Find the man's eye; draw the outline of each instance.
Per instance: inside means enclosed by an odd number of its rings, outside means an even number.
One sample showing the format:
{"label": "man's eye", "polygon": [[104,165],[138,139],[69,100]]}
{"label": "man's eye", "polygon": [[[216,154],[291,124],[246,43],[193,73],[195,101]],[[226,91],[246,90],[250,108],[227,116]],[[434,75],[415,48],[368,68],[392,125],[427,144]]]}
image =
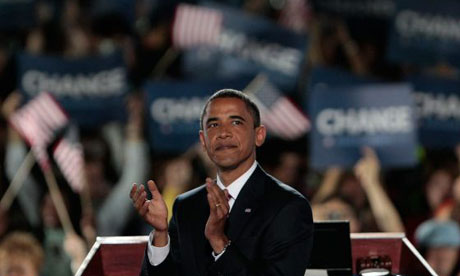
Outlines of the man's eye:
{"label": "man's eye", "polygon": [[243,123],[240,121],[233,121],[232,123],[235,125],[240,125]]}
{"label": "man's eye", "polygon": [[216,123],[210,123],[212,124],[208,124],[208,128],[213,128],[218,126],[218,124]]}

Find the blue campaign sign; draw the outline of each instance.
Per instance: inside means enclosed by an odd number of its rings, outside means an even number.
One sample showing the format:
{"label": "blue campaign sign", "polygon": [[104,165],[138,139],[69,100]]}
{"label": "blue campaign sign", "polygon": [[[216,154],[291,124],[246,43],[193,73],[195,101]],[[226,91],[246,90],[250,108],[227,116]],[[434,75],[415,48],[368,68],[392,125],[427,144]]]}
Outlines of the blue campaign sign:
{"label": "blue campaign sign", "polygon": [[128,91],[127,72],[121,52],[108,56],[98,56],[75,59],[47,56],[34,56],[26,54],[19,54],[17,58],[18,64],[18,87],[27,100],[44,91],[52,93],[75,122],[84,127],[94,127],[112,120],[123,120],[125,116],[125,108],[124,99]]}
{"label": "blue campaign sign", "polygon": [[325,22],[330,24],[321,24],[321,26],[331,26],[331,23],[336,23],[333,18],[339,18],[345,22],[352,36],[355,36],[361,40],[366,38],[376,42],[377,43],[382,43],[387,36],[388,30],[388,26],[394,14],[396,7],[396,0],[312,0],[311,3],[316,15],[321,15],[322,14],[328,16]]}
{"label": "blue campaign sign", "polygon": [[443,79],[419,75],[415,75],[407,78],[406,80],[411,83],[414,88],[419,127],[419,135],[421,143],[425,146],[430,147],[452,147],[456,145],[460,142],[460,81],[456,80]]}
{"label": "blue campaign sign", "polygon": [[168,153],[180,153],[185,151],[199,141],[199,122],[202,109],[208,97],[218,90],[225,88],[231,88],[241,90],[245,88],[249,83],[250,79],[244,79],[219,81],[185,81],[181,82],[175,81],[148,82],[144,88],[147,94],[147,105],[146,109],[148,114],[149,136],[150,143],[155,152]]}
{"label": "blue campaign sign", "polygon": [[310,158],[312,166],[317,169],[323,169],[335,165],[346,167],[352,167],[361,156],[361,150],[363,146],[369,146],[375,149],[383,167],[410,166],[416,164],[416,129],[413,108],[413,99],[410,84],[373,84],[365,85],[326,87],[318,86],[311,95],[310,102],[310,115],[313,125],[310,138],[311,152]]}
{"label": "blue campaign sign", "polygon": [[307,37],[286,29],[267,19],[248,14],[242,11],[225,6],[210,3],[206,6],[222,12],[223,16],[222,28],[215,46],[202,46],[187,50],[184,55],[183,69],[186,75],[192,78],[208,79],[219,78],[232,78],[240,76],[249,77],[254,77],[259,73],[265,73],[272,83],[284,91],[289,92],[295,89],[304,60],[307,43]]}
{"label": "blue campaign sign", "polygon": [[317,86],[321,86],[325,87],[330,86],[348,86],[360,84],[368,84],[377,82],[377,80],[370,78],[359,76],[348,71],[341,69],[333,67],[329,67],[317,66],[312,69],[310,75],[307,89],[309,93],[313,91]]}
{"label": "blue campaign sign", "polygon": [[395,8],[395,0],[339,0],[341,1],[333,0],[313,0],[312,3],[313,8],[317,13],[321,13],[333,15],[338,16],[344,18],[358,18],[373,19],[373,18],[385,20],[391,18],[394,12]]}
{"label": "blue campaign sign", "polygon": [[37,0],[0,0],[0,30],[10,30],[27,29],[35,26],[36,22],[36,8]]}
{"label": "blue campaign sign", "polygon": [[397,2],[397,10],[394,17],[391,28],[387,56],[389,60],[396,62],[407,62],[419,64],[432,64],[438,62],[445,62],[455,65],[460,65],[460,51],[458,51],[460,44],[460,2],[451,0],[440,1],[420,0],[402,0]]}

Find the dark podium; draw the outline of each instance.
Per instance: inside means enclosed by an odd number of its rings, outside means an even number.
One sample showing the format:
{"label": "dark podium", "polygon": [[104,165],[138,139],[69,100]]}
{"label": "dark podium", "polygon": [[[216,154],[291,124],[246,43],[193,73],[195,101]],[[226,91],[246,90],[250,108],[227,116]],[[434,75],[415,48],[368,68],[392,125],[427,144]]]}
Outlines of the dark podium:
{"label": "dark podium", "polygon": [[358,264],[364,260],[367,262],[370,258],[371,262],[376,261],[376,257],[380,257],[380,261],[391,260],[391,265],[390,269],[392,274],[414,276],[436,276],[437,274],[429,265],[426,261],[406,237],[404,233],[352,233],[351,238],[353,266],[353,273],[356,273]]}
{"label": "dark podium", "polygon": [[[403,233],[361,233],[349,235],[348,244],[351,240],[351,256],[345,257],[345,261],[341,260],[337,261],[326,259],[331,262],[331,266],[348,264],[352,268],[336,269],[333,267],[311,267],[316,271],[323,270],[319,274],[309,273],[316,275],[358,275],[357,266],[381,264],[389,269],[393,275],[416,276],[431,276],[437,275],[409,241]],[[143,259],[145,247],[148,240],[148,236],[132,236],[128,237],[98,237],[95,243],[77,272],[75,276],[135,276],[139,275],[141,263]],[[332,252],[340,251],[343,246],[338,244],[329,249],[331,258],[334,258]]]}
{"label": "dark podium", "polygon": [[81,265],[75,275],[80,276],[135,276],[139,275],[141,265],[144,255],[144,251],[148,240],[148,236],[125,236],[121,237],[98,237],[96,241],[89,252]]}

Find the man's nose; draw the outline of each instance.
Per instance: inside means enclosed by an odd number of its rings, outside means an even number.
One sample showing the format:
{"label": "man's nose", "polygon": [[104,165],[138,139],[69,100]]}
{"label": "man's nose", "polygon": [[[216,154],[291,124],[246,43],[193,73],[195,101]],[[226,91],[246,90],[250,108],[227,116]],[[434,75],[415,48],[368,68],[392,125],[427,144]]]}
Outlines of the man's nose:
{"label": "man's nose", "polygon": [[230,127],[226,125],[222,125],[219,130],[218,136],[220,137],[218,138],[226,138],[231,137],[232,134],[231,131]]}

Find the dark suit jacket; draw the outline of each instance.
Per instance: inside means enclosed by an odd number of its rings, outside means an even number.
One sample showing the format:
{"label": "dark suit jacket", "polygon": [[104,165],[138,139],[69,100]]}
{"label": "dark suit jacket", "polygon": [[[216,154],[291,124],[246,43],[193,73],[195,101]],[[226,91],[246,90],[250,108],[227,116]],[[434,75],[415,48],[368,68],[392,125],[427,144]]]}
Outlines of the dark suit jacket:
{"label": "dark suit jacket", "polygon": [[206,196],[207,192],[204,185],[179,196],[174,203],[173,214],[169,227],[170,243],[170,252],[165,261],[158,266],[151,266],[146,253],[142,266],[141,275],[149,276],[166,275],[274,275],[303,276],[309,259],[313,236],[312,212],[309,204],[305,198],[293,189],[268,175],[258,166],[239,194],[230,213],[226,227],[226,234],[232,243],[216,262],[211,254],[212,250],[204,234],[205,225],[209,216],[209,207]]}

